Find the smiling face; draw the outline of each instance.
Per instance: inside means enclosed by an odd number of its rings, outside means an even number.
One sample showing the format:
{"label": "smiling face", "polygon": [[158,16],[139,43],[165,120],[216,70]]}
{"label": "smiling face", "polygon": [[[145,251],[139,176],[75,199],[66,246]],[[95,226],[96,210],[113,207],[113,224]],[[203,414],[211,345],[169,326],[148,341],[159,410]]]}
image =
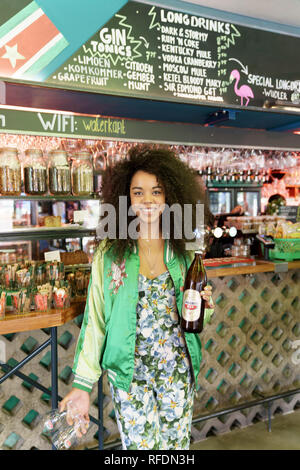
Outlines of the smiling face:
{"label": "smiling face", "polygon": [[138,170],[132,178],[130,186],[130,193],[131,205],[134,212],[140,219],[141,224],[153,224],[158,222],[165,206],[165,194],[163,186],[158,181],[155,175]]}

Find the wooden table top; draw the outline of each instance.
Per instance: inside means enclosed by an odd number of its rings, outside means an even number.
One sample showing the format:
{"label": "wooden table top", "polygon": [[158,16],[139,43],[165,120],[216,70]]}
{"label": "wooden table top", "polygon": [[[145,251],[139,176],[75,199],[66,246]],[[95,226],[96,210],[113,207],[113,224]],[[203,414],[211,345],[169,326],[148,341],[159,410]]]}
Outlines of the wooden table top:
{"label": "wooden table top", "polygon": [[[34,312],[22,314],[15,314],[7,313],[4,319],[0,320],[0,335],[45,328],[61,326],[73,319],[84,311],[86,300],[87,299],[83,298],[72,303],[70,307],[66,309],[52,309],[46,312]],[[254,265],[231,267],[224,267],[211,269],[207,269],[207,275],[208,279],[219,277],[268,272],[275,272],[275,267],[278,263],[260,260],[255,260],[256,264]],[[288,262],[287,265],[288,270],[300,268],[300,260],[296,261]]]}
{"label": "wooden table top", "polygon": [[[280,261],[276,263],[268,261],[260,260],[255,260],[255,265],[251,265],[234,267],[223,267],[219,268],[207,269],[207,275],[208,279],[219,277],[228,276],[233,276],[237,275],[257,273],[268,272],[275,272],[275,267],[279,264],[283,264]],[[297,261],[287,262],[287,270],[296,269],[300,269],[300,260]]]}
{"label": "wooden table top", "polygon": [[0,335],[19,332],[60,326],[68,322],[84,312],[86,299],[80,299],[80,300],[73,302],[69,308],[63,309],[52,309],[46,312],[33,312],[21,314],[17,314],[7,313],[4,319],[0,320]]}

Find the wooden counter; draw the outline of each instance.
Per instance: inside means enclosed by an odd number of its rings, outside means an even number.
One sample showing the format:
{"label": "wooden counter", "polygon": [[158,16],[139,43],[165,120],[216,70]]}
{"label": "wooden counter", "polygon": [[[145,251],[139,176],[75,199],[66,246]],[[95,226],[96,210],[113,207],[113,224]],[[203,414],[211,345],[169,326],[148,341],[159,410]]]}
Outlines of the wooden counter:
{"label": "wooden counter", "polygon": [[[46,312],[35,312],[23,314],[12,314],[8,313],[3,320],[0,320],[0,335],[24,331],[60,326],[68,322],[84,312],[86,298],[81,299],[72,303],[70,307],[66,309],[53,309]],[[291,262],[285,262],[279,261],[275,263],[261,260],[255,260],[255,265],[232,267],[211,268],[207,269],[207,275],[208,279],[219,278],[227,276],[233,276],[247,274],[272,272],[276,272],[276,267],[285,265],[285,270],[300,269],[300,260]]]}
{"label": "wooden counter", "polygon": [[12,314],[8,313],[3,320],[0,320],[0,335],[18,332],[60,326],[70,321],[80,314],[84,312],[85,303],[85,299],[81,299],[71,304],[70,308],[64,309],[52,309],[46,312],[34,312],[22,314]]}
{"label": "wooden counter", "polygon": [[209,279],[218,277],[239,275],[266,272],[276,272],[276,268],[283,265],[286,265],[287,270],[296,269],[300,269],[300,260],[290,262],[278,261],[274,262],[261,260],[255,260],[255,265],[233,267],[207,268],[207,276]]}

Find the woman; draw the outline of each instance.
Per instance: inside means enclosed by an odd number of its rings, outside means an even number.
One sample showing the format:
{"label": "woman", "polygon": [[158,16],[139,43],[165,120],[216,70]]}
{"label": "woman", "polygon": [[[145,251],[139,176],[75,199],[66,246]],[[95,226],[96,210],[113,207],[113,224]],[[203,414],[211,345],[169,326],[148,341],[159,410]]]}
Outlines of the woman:
{"label": "woman", "polygon": [[[122,161],[106,171],[103,177],[102,194],[104,202],[109,203],[116,209],[116,234],[124,233],[124,210],[120,212],[120,196],[126,196],[128,215],[127,227],[129,236],[115,238],[109,232],[95,252],[84,318],[76,350],[73,370],[75,377],[72,390],[62,401],[60,409],[65,410],[67,401],[72,400],[81,414],[88,420],[89,394],[104,369],[107,373],[122,442],[123,449],[188,449],[189,445],[194,393],[201,359],[201,344],[198,334],[184,334],[179,324],[185,275],[193,257],[185,249],[185,239],[176,237],[178,230],[184,226],[184,222],[170,214],[170,223],[163,227],[162,219],[168,208],[176,203],[182,208],[187,204],[192,204],[192,224],[194,229],[196,203],[203,195],[192,171],[170,151],[162,148],[135,147],[131,150],[128,160]],[[201,293],[207,304],[206,323],[212,311],[211,286]],[[136,232],[132,229],[136,220]]]}

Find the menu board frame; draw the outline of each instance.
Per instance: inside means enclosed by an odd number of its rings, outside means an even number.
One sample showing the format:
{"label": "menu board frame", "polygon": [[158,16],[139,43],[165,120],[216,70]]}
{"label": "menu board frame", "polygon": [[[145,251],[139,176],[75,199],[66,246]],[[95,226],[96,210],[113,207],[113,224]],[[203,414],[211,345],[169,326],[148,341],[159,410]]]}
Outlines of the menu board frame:
{"label": "menu board frame", "polygon": [[[0,77],[6,80],[109,95],[203,105],[250,109],[257,110],[269,105],[270,101],[279,101],[289,103],[300,98],[300,65],[293,50],[299,50],[300,37],[292,36],[242,25],[225,20],[201,16],[201,9],[194,13],[163,6],[148,2],[132,0],[113,0],[110,13],[105,12],[103,22],[99,18],[99,28],[95,30],[95,24],[89,36],[82,36],[82,43],[74,43],[75,32],[65,30],[57,12],[46,9],[48,0],[35,0],[2,24],[0,14]],[[29,12],[26,19],[36,16],[36,21],[43,21],[49,30],[49,42],[45,45],[28,60],[21,43],[12,44],[20,37],[13,34],[12,43],[1,43],[1,32],[10,21],[17,21],[21,13],[25,16],[29,7]],[[59,38],[54,49],[49,46],[55,38]],[[274,54],[274,49],[280,57],[280,65]],[[78,8],[70,14],[79,14]],[[28,28],[34,27],[34,21]]]}

